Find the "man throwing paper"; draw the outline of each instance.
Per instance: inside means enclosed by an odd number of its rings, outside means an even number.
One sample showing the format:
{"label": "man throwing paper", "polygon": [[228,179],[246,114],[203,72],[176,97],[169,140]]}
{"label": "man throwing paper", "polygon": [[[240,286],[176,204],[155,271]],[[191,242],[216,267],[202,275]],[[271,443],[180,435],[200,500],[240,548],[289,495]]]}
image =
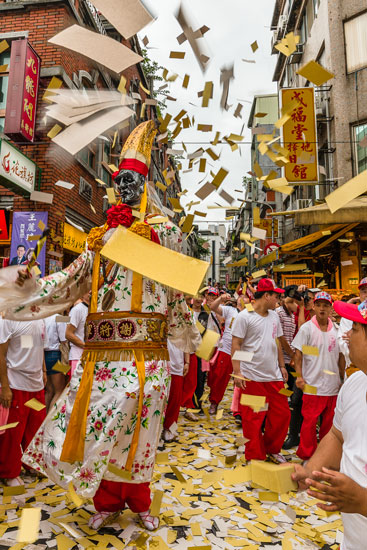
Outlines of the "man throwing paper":
{"label": "man throwing paper", "polygon": [[[245,456],[247,460],[264,460],[269,456],[273,461],[281,463],[286,461],[280,452],[286,436],[290,419],[290,413],[287,397],[278,392],[284,390],[284,382],[287,378],[287,371],[285,367],[281,346],[277,344],[277,340],[283,337],[280,321],[275,309],[278,297],[284,290],[275,287],[272,279],[263,279],[259,281],[252,310],[245,309],[239,313],[233,325],[232,332],[232,360],[236,386],[241,389],[240,406],[240,411],[242,418],[243,434],[247,441],[245,447]],[[254,396],[263,401],[262,405],[257,407],[255,403]],[[265,419],[265,426],[264,435],[261,428]],[[236,360],[236,352],[240,358]]]}

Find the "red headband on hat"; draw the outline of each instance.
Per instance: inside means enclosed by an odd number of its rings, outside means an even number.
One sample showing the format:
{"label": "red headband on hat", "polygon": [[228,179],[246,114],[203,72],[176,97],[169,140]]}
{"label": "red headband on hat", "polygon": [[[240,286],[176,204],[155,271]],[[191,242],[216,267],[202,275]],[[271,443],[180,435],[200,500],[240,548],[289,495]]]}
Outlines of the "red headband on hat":
{"label": "red headband on hat", "polygon": [[136,159],[132,159],[126,158],[127,159],[123,159],[119,165],[119,171],[114,173],[112,176],[114,180],[115,179],[121,169],[136,171],[135,172],[139,173],[145,177],[147,176],[149,170],[148,166],[144,163]]}

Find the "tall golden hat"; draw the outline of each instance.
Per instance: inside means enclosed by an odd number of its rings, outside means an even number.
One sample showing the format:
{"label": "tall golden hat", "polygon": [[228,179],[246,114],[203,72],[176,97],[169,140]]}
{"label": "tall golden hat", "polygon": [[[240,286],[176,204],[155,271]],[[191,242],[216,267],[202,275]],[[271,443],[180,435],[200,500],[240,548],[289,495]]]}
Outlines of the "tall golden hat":
{"label": "tall golden hat", "polygon": [[131,132],[126,141],[121,152],[119,169],[129,169],[137,171],[145,176],[147,175],[151,160],[151,152],[154,139],[157,132],[153,121],[149,120],[140,124]]}

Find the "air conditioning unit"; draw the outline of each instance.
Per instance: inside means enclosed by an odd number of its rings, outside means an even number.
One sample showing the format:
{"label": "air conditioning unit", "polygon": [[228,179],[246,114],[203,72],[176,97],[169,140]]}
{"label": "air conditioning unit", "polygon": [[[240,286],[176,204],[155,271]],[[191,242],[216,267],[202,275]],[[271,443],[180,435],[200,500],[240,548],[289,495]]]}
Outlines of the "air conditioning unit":
{"label": "air conditioning unit", "polygon": [[321,117],[325,116],[326,112],[326,102],[325,98],[321,95],[316,95],[315,100],[315,111],[316,117]]}
{"label": "air conditioning unit", "polygon": [[281,14],[278,21],[278,31],[284,31],[286,28],[288,21],[288,16],[284,14]]}
{"label": "air conditioning unit", "polygon": [[91,202],[92,201],[93,191],[92,185],[86,181],[83,177],[80,177],[79,190],[79,195],[83,197],[87,202]]}
{"label": "air conditioning unit", "polygon": [[297,199],[295,202],[295,209],[298,210],[304,209],[307,208],[312,205],[312,199]]}

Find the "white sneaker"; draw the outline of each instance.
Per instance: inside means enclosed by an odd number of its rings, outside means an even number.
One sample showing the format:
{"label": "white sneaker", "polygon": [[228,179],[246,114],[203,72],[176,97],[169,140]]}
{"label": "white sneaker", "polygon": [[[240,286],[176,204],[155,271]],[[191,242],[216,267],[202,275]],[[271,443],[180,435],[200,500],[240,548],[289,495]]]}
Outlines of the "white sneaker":
{"label": "white sneaker", "polygon": [[147,530],[152,531],[156,530],[159,526],[159,517],[153,516],[150,514],[150,510],[147,510],[149,511],[138,513],[139,517],[143,525]]}
{"label": "white sneaker", "polygon": [[24,484],[24,483],[21,477],[17,476],[19,477],[4,479],[4,481],[5,485],[10,487],[23,486]]}
{"label": "white sneaker", "polygon": [[115,512],[101,511],[91,516],[88,522],[88,526],[92,529],[96,531],[101,528],[109,524],[114,522],[115,519],[120,515],[120,511]]}
{"label": "white sneaker", "polygon": [[165,429],[163,432],[163,433],[162,437],[165,442],[172,442],[177,438],[176,434],[172,433],[169,429]]}

